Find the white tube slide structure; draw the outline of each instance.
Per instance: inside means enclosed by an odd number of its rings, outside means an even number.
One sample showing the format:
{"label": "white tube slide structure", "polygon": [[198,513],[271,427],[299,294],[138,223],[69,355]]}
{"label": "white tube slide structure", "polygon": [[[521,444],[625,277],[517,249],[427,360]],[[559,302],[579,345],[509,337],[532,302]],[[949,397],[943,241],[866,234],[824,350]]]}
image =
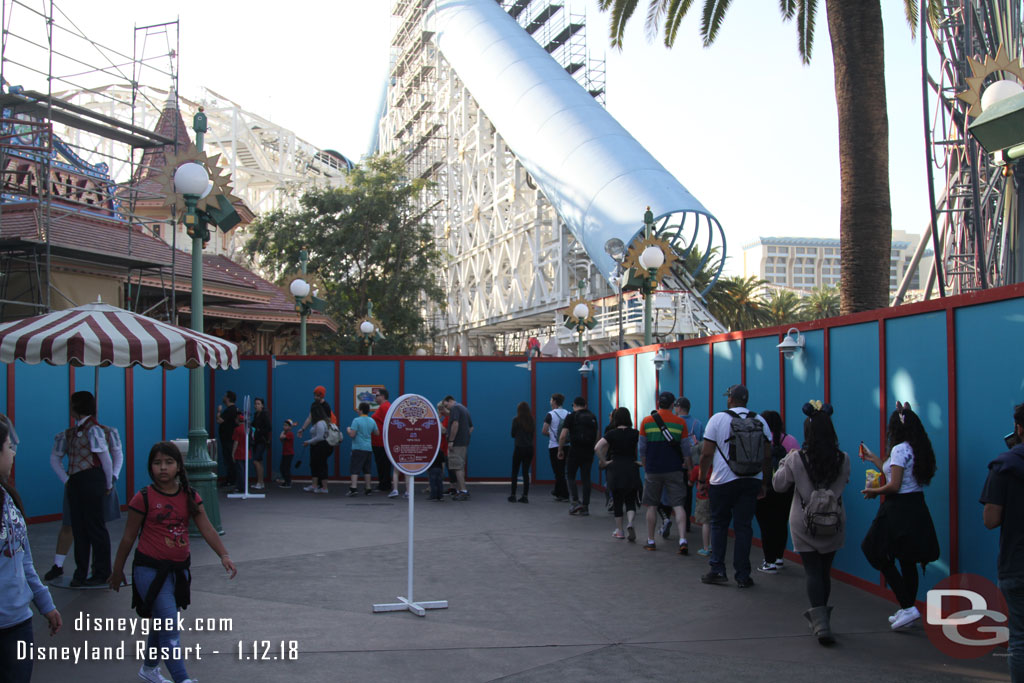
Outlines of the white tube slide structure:
{"label": "white tube slide structure", "polygon": [[515,155],[531,175],[606,278],[613,274],[617,266],[604,247],[609,238],[618,238],[627,244],[643,229],[642,217],[648,204],[655,215],[657,230],[684,252],[693,247],[701,234],[701,251],[706,255],[716,237],[725,261],[725,238],[717,219],[493,0],[436,0],[426,19],[426,28],[434,32],[441,52]]}

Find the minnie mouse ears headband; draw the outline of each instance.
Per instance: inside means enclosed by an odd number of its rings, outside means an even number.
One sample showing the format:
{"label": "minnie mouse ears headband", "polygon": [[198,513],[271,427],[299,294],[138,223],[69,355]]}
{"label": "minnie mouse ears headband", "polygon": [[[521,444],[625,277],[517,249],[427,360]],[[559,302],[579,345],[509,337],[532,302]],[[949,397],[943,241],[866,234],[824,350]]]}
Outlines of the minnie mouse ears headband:
{"label": "minnie mouse ears headband", "polygon": [[804,414],[810,417],[819,412],[823,413],[827,416],[831,416],[834,410],[830,403],[823,403],[819,400],[811,400],[803,405],[802,410]]}
{"label": "minnie mouse ears headband", "polygon": [[911,406],[908,402],[903,403],[897,402],[895,411],[899,416],[901,423],[905,422],[905,411],[912,411]]}

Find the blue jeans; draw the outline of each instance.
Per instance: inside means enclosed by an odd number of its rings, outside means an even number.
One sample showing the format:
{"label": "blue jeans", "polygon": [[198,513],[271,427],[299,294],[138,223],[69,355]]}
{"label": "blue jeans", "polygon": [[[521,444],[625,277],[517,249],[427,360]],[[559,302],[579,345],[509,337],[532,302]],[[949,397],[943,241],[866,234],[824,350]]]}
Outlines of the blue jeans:
{"label": "blue jeans", "polygon": [[26,683],[30,682],[33,666],[33,660],[29,658],[19,661],[17,657],[17,642],[22,641],[31,647],[33,643],[33,637],[32,618],[0,630],[0,683]]}
{"label": "blue jeans", "polygon": [[709,486],[709,497],[711,517],[711,535],[712,551],[709,563],[712,573],[725,575],[725,556],[727,544],[728,528],[732,521],[735,535],[733,563],[735,580],[742,581],[750,577],[751,567],[749,558],[753,535],[752,522],[756,507],[757,497],[762,484],[761,480],[750,477],[745,477],[723,484]]}
{"label": "blue jeans", "polygon": [[1012,683],[1024,683],[1024,578],[1011,577],[999,579],[999,586],[1004,596],[1008,606],[1009,648],[1009,669]]}
{"label": "blue jeans", "polygon": [[441,499],[443,491],[442,489],[443,479],[443,467],[432,467],[427,470],[429,489],[429,499]]}
{"label": "blue jeans", "polygon": [[[151,616],[158,619],[175,621],[177,616],[177,608],[174,596],[175,579],[173,574],[169,574],[154,601]],[[179,631],[175,628],[171,630],[150,630],[147,641],[147,647],[175,648],[180,646]],[[145,596],[158,571],[154,568],[135,566],[133,574],[134,581],[139,594]],[[176,683],[180,683],[189,677],[182,659],[169,659],[164,661],[168,672]],[[160,660],[146,660],[144,665],[152,667],[160,665]]]}

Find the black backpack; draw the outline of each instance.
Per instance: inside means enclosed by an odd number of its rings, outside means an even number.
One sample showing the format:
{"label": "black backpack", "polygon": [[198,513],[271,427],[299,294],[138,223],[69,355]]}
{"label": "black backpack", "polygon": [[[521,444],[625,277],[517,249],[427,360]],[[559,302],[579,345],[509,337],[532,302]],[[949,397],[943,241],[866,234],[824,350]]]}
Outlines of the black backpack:
{"label": "black backpack", "polygon": [[742,416],[732,410],[727,410],[726,413],[731,416],[730,432],[728,453],[722,454],[731,470],[738,476],[754,476],[762,471],[764,460],[764,447],[767,441],[764,435],[762,422],[757,419],[757,413],[751,411]]}
{"label": "black backpack", "polygon": [[588,445],[592,446],[596,443],[598,435],[598,426],[596,417],[592,412],[587,409],[583,409],[572,414],[572,428],[570,431],[571,444],[576,447],[585,447]]}

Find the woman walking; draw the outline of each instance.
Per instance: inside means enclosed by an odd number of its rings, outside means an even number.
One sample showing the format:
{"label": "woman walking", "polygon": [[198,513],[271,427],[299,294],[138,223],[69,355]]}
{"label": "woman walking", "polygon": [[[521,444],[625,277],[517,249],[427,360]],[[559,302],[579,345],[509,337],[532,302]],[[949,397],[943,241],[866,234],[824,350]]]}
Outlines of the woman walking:
{"label": "woman walking", "polygon": [[5,415],[0,414],[0,588],[0,680],[16,683],[29,683],[34,663],[31,657],[18,657],[18,644],[23,643],[31,650],[34,640],[30,602],[47,619],[51,636],[56,634],[62,627],[62,618],[55,606],[48,590],[39,579],[33,563],[21,497],[8,481],[13,466],[18,439],[12,425]]}
{"label": "woman walking", "polygon": [[270,418],[265,408],[264,398],[255,398],[254,403],[254,413],[252,421],[253,436],[251,457],[256,470],[257,481],[252,489],[259,490],[265,489],[264,478],[264,459],[269,450],[271,439],[272,427]]}
{"label": "woman walking", "polygon": [[310,448],[310,466],[312,481],[310,485],[304,488],[305,491],[317,494],[327,494],[328,459],[332,448],[326,440],[327,427],[330,416],[322,404],[314,402],[311,408],[310,414],[311,418],[310,438],[303,443]]}
{"label": "woman walking", "polygon": [[[777,492],[770,480],[766,496],[757,502],[755,513],[761,532],[762,547],[764,558],[758,570],[763,573],[775,574],[783,567],[789,520],[793,497],[793,491]],[[771,449],[771,475],[777,471],[783,458],[791,451],[800,449],[800,445],[796,438],[786,433],[784,423],[780,414],[775,411],[768,410],[761,413],[767,423],[772,434]]]}
{"label": "woman walking", "polygon": [[[180,451],[173,443],[164,441],[155,444],[149,453],[148,470],[153,483],[139,491],[130,501],[128,517],[109,581],[110,588],[116,591],[125,583],[124,566],[134,544],[138,541],[132,567],[132,604],[140,618],[156,620],[148,635],[147,652],[160,653],[175,683],[192,682],[180,652],[180,635],[177,627],[178,609],[189,606],[191,597],[190,547],[188,521],[192,520],[208,545],[218,556],[230,579],[238,573],[222,541],[206,515],[200,496],[190,486]],[[144,659],[138,675],[141,680],[153,683],[168,683],[160,671],[161,658]]]}
{"label": "woman walking", "polygon": [[529,470],[534,456],[535,422],[527,402],[519,402],[516,417],[512,420],[511,435],[514,440],[514,448],[512,461],[511,484],[511,493],[508,498],[508,502],[517,502],[516,496],[518,473],[521,468],[523,484],[523,495],[517,500],[521,503],[529,503],[528,499],[530,480]]}
{"label": "woman walking", "polygon": [[[611,427],[594,447],[599,460],[599,468],[606,470],[607,484],[612,493],[613,513],[617,525],[612,534],[615,539],[627,538],[631,542],[635,542],[635,531],[633,525],[638,494],[641,486],[637,453],[639,432],[634,428],[630,412],[627,408],[621,407],[614,410],[612,414]],[[626,529],[624,534],[623,527],[623,510],[625,506]]]}
{"label": "woman walking", "polygon": [[[828,604],[830,593],[830,572],[835,553],[844,544],[846,518],[841,496],[849,477],[850,463],[846,454],[839,449],[838,439],[831,418],[833,407],[814,400],[804,405],[804,443],[800,449],[791,451],[782,461],[773,478],[773,487],[780,492],[795,490],[790,507],[789,522],[794,548],[801,555],[806,579],[806,588],[811,607],[804,614],[820,644],[827,645],[835,642],[830,625],[831,608]],[[816,500],[832,498],[837,505],[830,518],[819,520],[811,515],[821,508],[810,505],[813,495]]]}
{"label": "woman walking", "polygon": [[862,492],[866,499],[885,496],[861,546],[865,556],[872,566],[882,572],[901,608],[888,619],[892,630],[899,630],[909,626],[921,617],[915,603],[919,585],[917,564],[925,565],[940,558],[940,550],[932,519],[924,497],[923,487],[929,484],[937,470],[934,449],[920,419],[909,405],[897,402],[896,409],[890,416],[886,438],[888,454],[884,462],[861,443],[859,456],[882,470],[886,482],[882,486],[865,488]]}

